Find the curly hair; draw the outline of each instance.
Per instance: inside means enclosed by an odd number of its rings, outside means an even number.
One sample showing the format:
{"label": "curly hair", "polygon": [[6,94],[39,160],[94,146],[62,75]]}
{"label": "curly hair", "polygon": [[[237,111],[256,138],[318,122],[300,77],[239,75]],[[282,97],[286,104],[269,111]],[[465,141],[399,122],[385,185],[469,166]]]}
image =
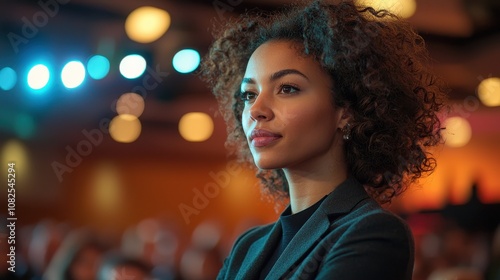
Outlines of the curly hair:
{"label": "curly hair", "polygon": [[[293,5],[282,11],[271,14],[246,14],[229,22],[215,33],[216,39],[203,61],[201,73],[203,79],[209,83],[218,102],[223,116],[227,124],[228,138],[225,146],[237,153],[242,160],[251,162],[250,152],[243,132],[241,116],[244,104],[240,99],[240,86],[250,55],[262,44],[271,40],[286,40],[300,43],[302,54],[314,58],[330,76],[334,85],[332,93],[334,102],[333,106],[348,107],[352,115],[350,122],[351,131],[350,138],[344,146],[349,173],[365,186],[369,193],[381,203],[389,202],[391,198],[403,192],[412,182],[435,169],[436,161],[426,149],[441,142],[441,126],[438,114],[444,103],[444,92],[428,68],[429,56],[426,50],[424,40],[414,32],[410,24],[385,10],[377,11],[370,7],[361,7],[348,0],[336,4],[315,1],[307,6]],[[257,176],[271,195],[284,196],[288,195],[288,186],[283,171],[279,170],[259,170]]]}

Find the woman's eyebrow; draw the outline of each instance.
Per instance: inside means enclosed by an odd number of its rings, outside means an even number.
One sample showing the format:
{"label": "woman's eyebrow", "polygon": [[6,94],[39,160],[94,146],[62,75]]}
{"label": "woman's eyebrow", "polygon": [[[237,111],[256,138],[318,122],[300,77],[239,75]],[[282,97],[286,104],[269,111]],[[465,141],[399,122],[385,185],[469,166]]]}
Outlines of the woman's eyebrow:
{"label": "woman's eyebrow", "polygon": [[256,84],[255,80],[251,78],[243,78],[242,83],[243,84]]}
{"label": "woman's eyebrow", "polygon": [[[269,79],[270,81],[274,81],[287,75],[295,74],[303,77],[307,80],[309,81],[309,78],[304,74],[298,70],[294,69],[283,69],[272,74]],[[255,80],[252,78],[248,78],[248,77],[242,79],[242,84],[256,84]]]}
{"label": "woman's eyebrow", "polygon": [[270,78],[270,81],[274,81],[282,77],[287,75],[294,74],[299,75],[303,77],[307,80],[309,81],[309,78],[304,74],[298,70],[294,69],[283,69],[272,74]]}

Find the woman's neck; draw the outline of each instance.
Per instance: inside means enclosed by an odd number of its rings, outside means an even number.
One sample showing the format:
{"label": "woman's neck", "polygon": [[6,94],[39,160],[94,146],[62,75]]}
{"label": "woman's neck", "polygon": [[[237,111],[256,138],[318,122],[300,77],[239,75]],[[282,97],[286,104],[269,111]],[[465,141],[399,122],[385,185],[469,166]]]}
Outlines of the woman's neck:
{"label": "woman's neck", "polygon": [[341,160],[334,160],[327,164],[308,164],[308,166],[303,166],[283,169],[288,183],[289,188],[290,202],[292,213],[297,213],[309,207],[331,192],[341,183],[347,179],[347,168],[345,162]]}

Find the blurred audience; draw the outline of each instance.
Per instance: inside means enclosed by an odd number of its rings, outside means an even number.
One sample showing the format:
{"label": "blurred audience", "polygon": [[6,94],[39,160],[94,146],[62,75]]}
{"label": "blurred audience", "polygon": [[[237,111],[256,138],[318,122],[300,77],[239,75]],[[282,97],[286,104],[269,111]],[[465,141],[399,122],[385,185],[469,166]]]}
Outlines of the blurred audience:
{"label": "blurred audience", "polygon": [[137,224],[137,225],[126,230],[122,237],[121,250],[125,255],[140,259],[153,269],[151,273],[157,280],[169,280],[178,279],[179,272],[177,268],[182,251],[181,246],[182,246],[181,235],[173,224],[157,219],[145,219]]}
{"label": "blurred audience", "polygon": [[206,221],[196,227],[192,234],[190,245],[183,253],[180,265],[180,270],[182,279],[191,280],[205,280],[216,279],[218,272],[222,267],[224,256],[222,252],[223,251],[222,240],[222,230],[219,224],[214,221]]}
{"label": "blurred audience", "polygon": [[[157,219],[145,219],[124,231],[121,238],[117,240],[103,240],[99,233],[84,229],[72,229],[65,224],[46,219],[36,224],[19,228],[16,261],[16,274],[2,274],[5,270],[5,255],[1,256],[3,270],[0,274],[0,279],[13,280],[200,280],[215,279],[222,264],[228,248],[233,244],[236,235],[226,230],[219,221],[208,220],[198,225],[193,231],[191,235],[185,234],[181,227],[177,227],[168,221]],[[495,232],[467,229],[437,213],[425,214],[420,213],[407,217],[415,237],[415,255],[414,280],[500,280],[500,223]],[[254,225],[256,222],[243,222],[236,230],[240,231]],[[6,233],[0,233],[1,240],[6,240]]]}
{"label": "blurred audience", "polygon": [[42,279],[43,274],[62,242],[68,230],[68,225],[48,219],[40,222],[33,228],[31,235],[31,239],[28,246],[27,261],[31,272],[27,272],[32,274],[30,280]]}
{"label": "blurred audience", "polygon": [[[492,245],[491,233],[480,231],[462,228],[453,221],[443,218],[436,214],[433,217],[429,215],[425,217],[429,221],[426,227],[419,226],[420,230],[415,233],[415,239],[416,251],[414,273],[413,280],[500,280],[488,272],[494,260],[491,256],[490,258]],[[429,222],[432,218],[435,222]]]}
{"label": "blurred audience", "polygon": [[100,269],[98,275],[98,280],[149,280],[153,279],[151,273],[151,268],[142,260],[135,258],[131,257],[127,257],[121,254],[114,253],[107,256],[103,261]]}
{"label": "blurred audience", "polygon": [[433,271],[427,280],[480,280],[484,279],[480,272],[470,268],[448,268],[446,269],[440,269]]}
{"label": "blurred audience", "polygon": [[82,229],[71,231],[66,237],[61,245],[52,259],[43,276],[43,280],[96,280],[97,272],[101,264],[102,257],[109,248],[106,243],[99,239],[96,234],[88,230]]}
{"label": "blurred audience", "polygon": [[492,242],[490,258],[489,264],[486,270],[486,279],[491,280],[500,280],[500,223],[499,223],[494,233],[492,238]]}

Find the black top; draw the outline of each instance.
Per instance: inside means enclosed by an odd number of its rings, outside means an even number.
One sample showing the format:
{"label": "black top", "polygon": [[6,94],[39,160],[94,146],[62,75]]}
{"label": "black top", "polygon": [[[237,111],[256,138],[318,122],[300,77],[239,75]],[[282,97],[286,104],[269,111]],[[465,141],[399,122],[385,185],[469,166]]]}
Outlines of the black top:
{"label": "black top", "polygon": [[263,268],[260,275],[260,279],[265,279],[269,272],[272,268],[287,246],[296,234],[309,218],[319,207],[321,203],[326,197],[326,196],[320,200],[313,205],[304,210],[294,214],[291,213],[291,208],[290,206],[281,214],[280,219],[282,227],[282,233],[281,238],[274,253],[270,256],[266,264]]}

